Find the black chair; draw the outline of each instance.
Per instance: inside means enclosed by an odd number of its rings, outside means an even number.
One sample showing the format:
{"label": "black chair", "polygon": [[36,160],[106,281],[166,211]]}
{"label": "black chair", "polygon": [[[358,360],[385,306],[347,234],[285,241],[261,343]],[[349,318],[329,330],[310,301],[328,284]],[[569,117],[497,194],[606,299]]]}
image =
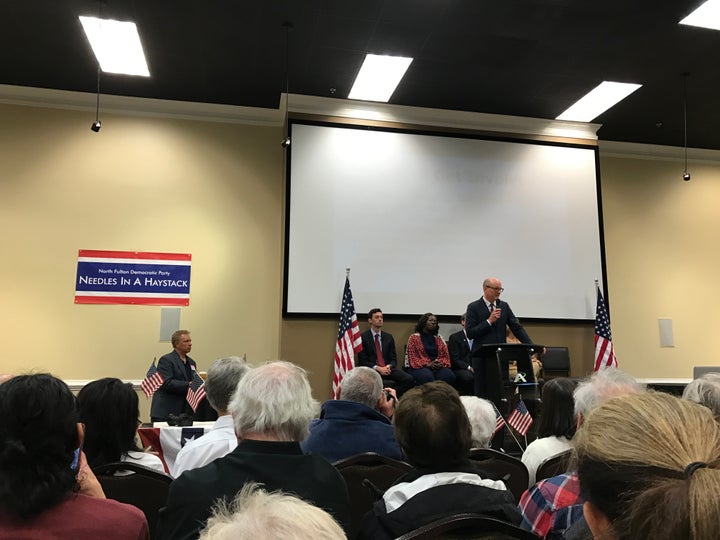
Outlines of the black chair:
{"label": "black chair", "polygon": [[[112,499],[135,506],[143,511],[147,519],[151,538],[154,536],[159,510],[166,505],[170,485],[173,479],[167,475],[138,464],[126,462],[113,462],[92,469],[102,487],[106,497]],[[127,474],[123,471],[128,471],[133,474]],[[120,476],[115,474],[121,472]]]}
{"label": "black chair", "polygon": [[450,516],[440,519],[400,536],[395,540],[451,539],[471,539],[480,536],[488,536],[495,532],[506,537],[522,540],[537,540],[539,537],[532,533],[519,527],[497,519],[473,513],[464,513]]}
{"label": "black chair", "polygon": [[570,361],[569,352],[567,347],[546,347],[546,351],[542,358],[542,368],[543,376],[546,380],[556,377],[570,377]]}
{"label": "black chair", "polygon": [[573,456],[574,450],[571,449],[543,461],[536,470],[536,482],[562,474],[571,470],[573,463]]}
{"label": "black chair", "polygon": [[368,452],[349,457],[338,461],[333,464],[345,480],[348,488],[350,504],[351,518],[350,529],[347,536],[351,539],[356,537],[363,517],[372,507],[382,493],[395,483],[397,479],[413,469],[410,464],[375,453]]}
{"label": "black chair", "polygon": [[480,469],[492,473],[504,482],[507,488],[513,495],[518,502],[522,494],[528,489],[529,477],[529,473],[526,466],[521,460],[501,452],[487,448],[480,448],[471,450],[469,458],[475,462]]}

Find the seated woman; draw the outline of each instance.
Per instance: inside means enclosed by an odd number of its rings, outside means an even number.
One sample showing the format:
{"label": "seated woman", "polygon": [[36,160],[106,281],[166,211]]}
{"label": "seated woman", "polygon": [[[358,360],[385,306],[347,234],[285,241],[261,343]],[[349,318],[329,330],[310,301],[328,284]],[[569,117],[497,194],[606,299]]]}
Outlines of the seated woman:
{"label": "seated woman", "polygon": [[573,394],[575,387],[575,382],[567,378],[554,378],[544,384],[542,392],[542,411],[540,417],[538,429],[538,439],[528,445],[521,458],[529,473],[529,486],[535,485],[537,468],[546,460],[573,448],[571,440],[575,433],[577,425],[577,419],[574,409],[574,401]]}
{"label": "seated woman", "polygon": [[584,517],[595,538],[614,540],[647,538],[666,539],[708,540],[718,538],[720,478],[720,427],[709,408],[659,392],[650,392],[611,399],[590,413],[575,437],[578,460],[578,475],[582,491],[586,498],[583,509]]}
{"label": "seated woman", "polygon": [[80,450],[83,440],[82,424],[78,423],[78,411],[75,397],[64,382],[48,374],[19,375],[0,385],[0,539],[51,538],[101,538],[105,540],[143,540],[148,538],[148,526],[144,514],[136,507],[106,499],[100,485],[88,466],[84,453]]}
{"label": "seated woman", "polygon": [[137,394],[130,383],[124,383],[118,378],[104,378],[87,384],[79,392],[77,398],[80,409],[80,421],[85,424],[85,439],[84,448],[90,467],[95,467],[109,463],[125,461],[151,468],[159,472],[166,473],[160,457],[143,451],[136,443],[137,428],[139,424],[139,402]]}
{"label": "seated woman", "polygon": [[417,383],[421,384],[435,380],[442,380],[454,386],[456,379],[455,375],[450,368],[450,358],[446,343],[438,334],[439,327],[437,319],[432,313],[426,313],[420,317],[415,327],[415,333],[411,335],[408,341],[407,350],[409,367],[407,371],[416,379]]}

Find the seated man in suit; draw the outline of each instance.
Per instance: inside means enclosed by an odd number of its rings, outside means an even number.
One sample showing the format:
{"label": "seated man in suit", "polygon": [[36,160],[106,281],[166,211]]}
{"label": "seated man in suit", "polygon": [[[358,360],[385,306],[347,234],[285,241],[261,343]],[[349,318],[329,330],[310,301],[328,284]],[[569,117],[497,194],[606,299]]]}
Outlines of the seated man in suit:
{"label": "seated man in suit", "polygon": [[178,415],[184,413],[192,414],[192,410],[186,400],[187,392],[193,377],[193,373],[196,369],[196,362],[187,355],[191,351],[192,343],[189,330],[178,330],[172,334],[171,340],[173,351],[161,357],[158,362],[157,369],[164,379],[163,384],[157,389],[153,395],[150,414],[152,422],[165,422],[170,414]]}
{"label": "seated man in suit", "polygon": [[456,376],[456,383],[458,390],[461,395],[474,395],[474,371],[472,365],[472,352],[474,352],[474,340],[467,336],[465,328],[466,315],[462,314],[460,321],[463,329],[450,335],[448,341],[448,347],[451,363],[451,368]]}
{"label": "seated man in suit", "polygon": [[390,419],[394,413],[395,391],[391,389],[383,390],[382,379],[376,371],[364,366],[359,366],[348,372],[341,382],[339,399],[327,401],[323,403],[319,419],[313,420],[310,426],[310,435],[302,444],[303,451],[307,453],[316,453],[333,462],[364,452],[372,452],[399,460],[403,458],[395,437]]}
{"label": "seated man in suit", "polygon": [[368,318],[370,328],[361,334],[362,342],[362,350],[358,353],[357,366],[364,366],[374,369],[381,375],[384,385],[394,387],[399,398],[406,391],[415,385],[415,379],[409,374],[397,368],[397,357],[394,339],[392,335],[382,331],[383,321],[383,314],[380,308],[374,308],[369,311]]}
{"label": "seated man in suit", "polygon": [[347,487],[343,478],[337,470],[321,456],[303,454],[299,442],[306,438],[310,422],[317,413],[318,403],[313,399],[306,373],[302,368],[288,362],[277,361],[265,364],[249,370],[240,381],[229,407],[238,440],[235,450],[203,467],[186,471],[171,484],[165,511],[160,515],[157,538],[177,540],[195,539],[211,514],[212,507],[219,499],[230,503],[247,482],[258,482],[269,492],[280,490],[294,494],[332,514],[342,525],[347,524],[349,519],[349,501]]}

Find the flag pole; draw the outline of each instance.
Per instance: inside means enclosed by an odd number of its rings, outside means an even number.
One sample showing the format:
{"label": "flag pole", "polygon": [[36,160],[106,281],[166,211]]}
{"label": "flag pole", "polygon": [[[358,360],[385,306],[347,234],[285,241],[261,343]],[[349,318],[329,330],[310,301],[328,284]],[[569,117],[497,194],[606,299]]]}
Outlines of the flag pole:
{"label": "flag pole", "polygon": [[511,435],[520,449],[524,450],[518,439],[515,436],[512,431],[512,428],[508,425],[506,420],[495,404],[495,403],[491,402],[497,414],[499,414],[502,419],[503,419],[503,423],[505,427]]}
{"label": "flag pole", "polygon": [[350,267],[346,267],[346,279],[349,279]]}

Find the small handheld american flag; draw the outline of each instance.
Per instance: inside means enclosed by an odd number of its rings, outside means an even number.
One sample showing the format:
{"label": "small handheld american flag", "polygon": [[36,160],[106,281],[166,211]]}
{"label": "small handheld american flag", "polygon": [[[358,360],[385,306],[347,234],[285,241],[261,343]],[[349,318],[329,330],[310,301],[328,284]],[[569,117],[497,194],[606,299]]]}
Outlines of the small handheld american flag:
{"label": "small handheld american flag", "polygon": [[141,389],[148,399],[164,382],[164,378],[161,373],[158,372],[154,359],[144,379],[140,384]]}
{"label": "small handheld american flag", "polygon": [[193,378],[191,381],[187,391],[186,400],[194,412],[196,412],[200,402],[205,398],[204,381],[197,372],[193,368]]}
{"label": "small handheld american flag", "polygon": [[508,418],[507,423],[516,430],[523,436],[525,436],[533,422],[533,420],[522,398]]}

